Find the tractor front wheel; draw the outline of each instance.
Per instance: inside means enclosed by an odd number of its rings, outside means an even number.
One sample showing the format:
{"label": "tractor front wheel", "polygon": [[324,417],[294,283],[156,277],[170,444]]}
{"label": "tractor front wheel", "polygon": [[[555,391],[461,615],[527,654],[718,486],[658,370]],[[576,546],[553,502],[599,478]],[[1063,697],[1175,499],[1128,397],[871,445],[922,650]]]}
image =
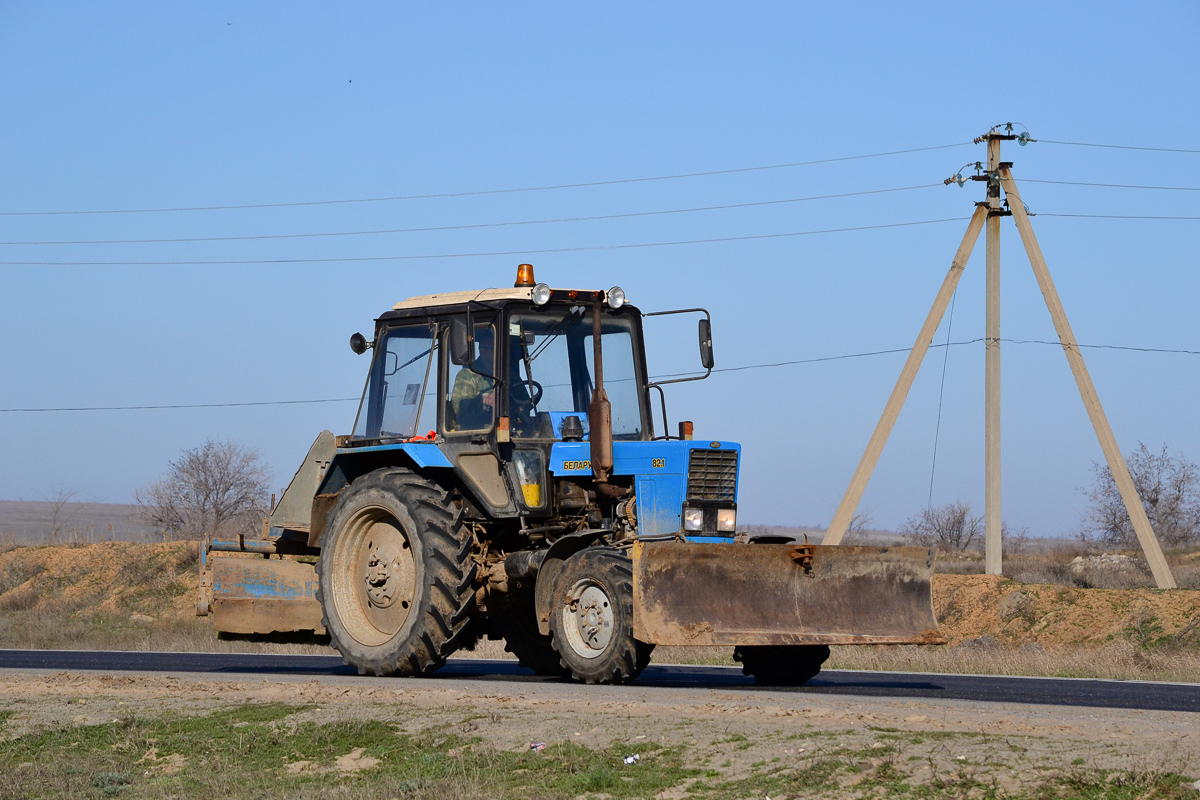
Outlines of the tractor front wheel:
{"label": "tractor front wheel", "polygon": [[733,655],[734,660],[742,663],[743,674],[753,677],[758,685],[797,686],[805,683],[817,675],[830,654],[829,647],[824,645],[790,645],[786,646],[745,646],[736,648]]}
{"label": "tractor front wheel", "polygon": [[507,609],[497,614],[491,619],[493,635],[505,641],[505,650],[516,657],[520,665],[540,676],[569,677],[569,671],[562,666],[559,655],[554,648],[550,636],[541,634],[538,627],[534,606],[531,598],[527,600],[522,598]]}
{"label": "tractor front wheel", "polygon": [[606,683],[626,683],[636,678],[648,663],[654,646],[635,640],[633,634],[632,566],[630,560],[618,550],[608,547],[591,547],[578,552],[565,561],[555,580],[550,625],[552,644],[559,655],[562,667],[575,679],[589,684]]}
{"label": "tractor front wheel", "polygon": [[385,469],[366,474],[344,490],[330,515],[317,567],[324,625],[345,663],[358,669],[360,674],[422,676],[440,668],[468,634],[468,615],[474,595],[472,583],[476,567],[468,560],[472,539],[462,527],[462,512],[451,503],[446,490],[406,469]]}

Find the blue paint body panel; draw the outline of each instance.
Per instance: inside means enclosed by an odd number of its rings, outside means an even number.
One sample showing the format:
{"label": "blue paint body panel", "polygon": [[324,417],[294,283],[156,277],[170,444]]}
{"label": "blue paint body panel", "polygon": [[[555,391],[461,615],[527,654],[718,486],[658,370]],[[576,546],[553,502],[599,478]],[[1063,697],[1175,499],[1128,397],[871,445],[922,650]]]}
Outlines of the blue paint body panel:
{"label": "blue paint body panel", "polygon": [[316,573],[311,569],[297,569],[288,562],[248,559],[214,558],[212,562],[212,591],[214,597],[297,600],[314,599],[317,587]]}
{"label": "blue paint body panel", "polygon": [[411,458],[418,467],[426,468],[431,467],[452,468],[452,464],[435,443],[410,443],[406,442],[353,448],[339,448],[336,452],[336,457],[341,456],[390,451],[399,451]]}
{"label": "blue paint body panel", "polygon": [[419,469],[428,468],[452,469],[453,465],[435,442],[400,442],[388,444],[337,449],[317,490],[317,494],[336,493],[360,475],[368,471],[384,466],[405,466],[409,464]]}
{"label": "blue paint body panel", "polygon": [[[646,536],[670,535],[680,531],[682,524],[682,508],[686,495],[686,482],[691,449],[710,449],[732,450],[738,453],[738,471],[740,475],[740,444],[719,441],[714,449],[709,441],[666,440],[646,442],[628,442],[618,441],[613,443],[614,475],[634,476],[639,534]],[[558,476],[590,475],[590,444],[586,442],[557,442],[552,446],[549,467],[550,474]],[[723,542],[732,540],[732,533],[727,537],[712,536],[688,537],[689,541],[708,541]]]}

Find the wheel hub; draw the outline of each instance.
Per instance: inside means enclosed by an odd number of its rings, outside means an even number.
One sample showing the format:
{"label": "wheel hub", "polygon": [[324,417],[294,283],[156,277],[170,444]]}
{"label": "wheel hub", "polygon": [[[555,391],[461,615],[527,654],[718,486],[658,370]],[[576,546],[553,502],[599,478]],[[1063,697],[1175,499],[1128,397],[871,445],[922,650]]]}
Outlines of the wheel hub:
{"label": "wheel hub", "polygon": [[601,586],[590,582],[582,582],[574,587],[563,610],[564,626],[569,645],[577,654],[589,658],[597,657],[606,649],[612,637],[614,626],[614,615],[611,601]]}
{"label": "wheel hub", "polygon": [[376,549],[370,553],[367,563],[367,570],[364,580],[367,586],[367,594],[370,604],[378,608],[388,608],[396,602],[396,591],[399,580],[398,574],[402,566],[396,558],[385,560]]}

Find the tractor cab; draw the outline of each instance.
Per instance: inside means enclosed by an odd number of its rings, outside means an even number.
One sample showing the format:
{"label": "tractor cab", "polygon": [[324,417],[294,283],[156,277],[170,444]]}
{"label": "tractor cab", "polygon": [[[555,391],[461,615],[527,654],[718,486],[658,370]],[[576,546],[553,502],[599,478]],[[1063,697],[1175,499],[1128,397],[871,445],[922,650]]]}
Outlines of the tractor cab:
{"label": "tractor cab", "polygon": [[[558,289],[534,282],[532,266],[521,265],[515,287],[416,297],[400,302],[377,320],[373,342],[356,333],[350,344],[357,353],[373,350],[369,375],[351,436],[339,437],[337,457],[324,493],[333,493],[362,470],[373,468],[381,450],[399,450],[411,457],[416,468],[446,465],[455,471],[469,516],[486,523],[509,519],[536,521],[549,534],[589,528],[634,531],[636,499],[642,500],[641,532],[661,536],[688,533],[732,537],[736,504],[737,445],[723,444],[699,458],[701,474],[713,463],[727,476],[719,496],[694,495],[690,515],[685,503],[692,448],[689,422],[676,437],[655,431],[651,413],[651,388],[662,389],[648,378],[642,332],[642,312],[627,303],[624,290],[593,291]],[[689,308],[680,313],[704,313],[700,328],[702,365],[711,369],[710,325],[706,311]]]}

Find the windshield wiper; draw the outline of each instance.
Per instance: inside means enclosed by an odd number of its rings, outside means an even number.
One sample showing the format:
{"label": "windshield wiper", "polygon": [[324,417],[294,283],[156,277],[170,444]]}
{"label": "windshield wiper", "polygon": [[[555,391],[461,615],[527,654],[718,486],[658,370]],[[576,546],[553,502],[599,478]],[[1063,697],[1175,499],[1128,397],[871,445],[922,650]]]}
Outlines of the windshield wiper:
{"label": "windshield wiper", "polygon": [[[575,309],[583,307],[572,307],[560,320],[550,327],[545,330],[542,335],[547,337],[536,347],[534,351],[529,357],[530,362],[537,359],[546,348],[554,341],[565,332],[563,329],[567,322],[577,313]],[[579,314],[582,320],[582,310]]]}
{"label": "windshield wiper", "polygon": [[433,344],[431,347],[404,363],[396,367],[396,369],[390,372],[386,373],[385,377],[389,377],[396,374],[401,370],[430,354],[433,348]]}

